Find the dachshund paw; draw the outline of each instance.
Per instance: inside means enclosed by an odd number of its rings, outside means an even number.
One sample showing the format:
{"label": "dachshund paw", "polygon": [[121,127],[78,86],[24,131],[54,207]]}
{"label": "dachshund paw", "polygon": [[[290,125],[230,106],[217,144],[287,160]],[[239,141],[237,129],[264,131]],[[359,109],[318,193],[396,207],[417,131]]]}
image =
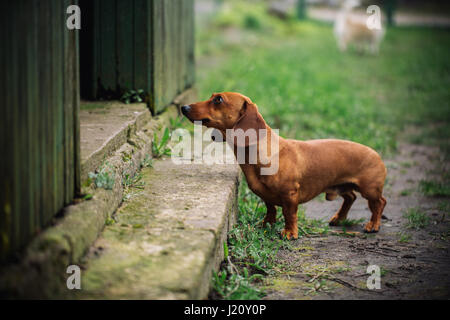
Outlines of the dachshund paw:
{"label": "dachshund paw", "polygon": [[379,231],[380,225],[379,223],[374,223],[371,221],[369,221],[364,228],[364,232],[367,233],[375,233]]}
{"label": "dachshund paw", "polygon": [[283,229],[281,233],[282,238],[286,238],[285,237],[289,240],[294,239],[298,239],[298,232],[291,231],[289,230]]}
{"label": "dachshund paw", "polygon": [[338,226],[340,222],[341,221],[345,219],[341,219],[337,214],[335,215],[330,219],[329,224],[331,226]]}

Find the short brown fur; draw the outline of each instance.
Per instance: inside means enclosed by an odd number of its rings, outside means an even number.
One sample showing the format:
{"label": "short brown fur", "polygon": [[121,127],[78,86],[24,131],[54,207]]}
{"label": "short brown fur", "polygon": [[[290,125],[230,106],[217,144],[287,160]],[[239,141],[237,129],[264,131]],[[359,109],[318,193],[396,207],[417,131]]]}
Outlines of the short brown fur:
{"label": "short brown fur", "polygon": [[[297,214],[298,204],[307,202],[325,191],[327,200],[333,200],[339,195],[343,197],[344,201],[341,208],[330,220],[330,225],[335,225],[346,218],[349,210],[356,198],[354,191],[359,192],[368,202],[372,215],[370,220],[363,229],[367,232],[379,232],[381,220],[386,201],[382,195],[386,174],[386,169],[383,162],[378,153],[368,147],[351,141],[332,139],[324,139],[304,141],[285,139],[276,135],[266,123],[259,112],[257,106],[247,97],[238,93],[226,92],[217,94],[213,94],[209,100],[195,103],[188,106],[183,112],[191,121],[202,121],[205,126],[214,128],[220,131],[225,138],[227,129],[267,129],[267,136],[272,134],[279,139],[279,150],[278,154],[279,164],[278,171],[272,175],[261,175],[260,169],[266,165],[262,164],[259,158],[256,164],[239,164],[245,175],[250,189],[264,201],[267,208],[267,212],[264,223],[273,223],[277,220],[275,206],[281,206],[286,225],[281,235],[289,238],[298,238]],[[250,145],[254,143],[259,147],[266,142],[263,136],[258,135],[256,141],[246,141],[245,145],[233,147],[236,154],[238,148],[244,148],[247,156]]]}

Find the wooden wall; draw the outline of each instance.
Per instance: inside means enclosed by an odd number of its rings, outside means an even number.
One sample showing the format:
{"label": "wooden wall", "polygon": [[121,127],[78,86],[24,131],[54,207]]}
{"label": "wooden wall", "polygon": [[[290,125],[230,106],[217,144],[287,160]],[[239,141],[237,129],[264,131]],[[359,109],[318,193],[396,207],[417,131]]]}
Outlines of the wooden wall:
{"label": "wooden wall", "polygon": [[81,91],[82,97],[87,99],[118,98],[126,91],[132,89],[144,89],[148,94],[148,104],[153,113],[161,111],[172,102],[176,95],[192,85],[194,81],[194,9],[193,0],[81,0],[80,4],[85,22],[89,27],[82,29],[80,37],[81,55]]}
{"label": "wooden wall", "polygon": [[77,4],[72,0],[42,0],[38,1],[16,0],[0,2],[0,30],[2,42],[0,53],[0,129],[1,140],[0,241],[0,260],[4,260],[11,253],[20,248],[34,235],[47,226],[58,211],[71,202],[75,194],[79,189],[79,132],[78,113],[79,105],[78,50],[77,32],[66,29],[66,8],[71,4]]}

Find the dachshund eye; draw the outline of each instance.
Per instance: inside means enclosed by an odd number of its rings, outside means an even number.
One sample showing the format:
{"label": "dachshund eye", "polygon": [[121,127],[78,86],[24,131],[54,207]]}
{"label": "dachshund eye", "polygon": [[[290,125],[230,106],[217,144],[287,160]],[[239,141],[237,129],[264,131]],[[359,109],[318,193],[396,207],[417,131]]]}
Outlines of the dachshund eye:
{"label": "dachshund eye", "polygon": [[213,99],[213,103],[216,105],[217,105],[221,104],[223,102],[223,98],[221,96],[217,96]]}

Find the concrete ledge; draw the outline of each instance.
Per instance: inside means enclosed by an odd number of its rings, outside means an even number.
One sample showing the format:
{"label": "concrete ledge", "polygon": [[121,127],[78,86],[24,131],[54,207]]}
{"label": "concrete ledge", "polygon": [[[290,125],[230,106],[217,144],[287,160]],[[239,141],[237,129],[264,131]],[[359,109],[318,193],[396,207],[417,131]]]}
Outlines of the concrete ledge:
{"label": "concrete ledge", "polygon": [[82,273],[82,290],[75,292],[77,298],[126,299],[202,299],[207,297],[210,287],[211,271],[218,268],[223,258],[223,245],[230,227],[234,222],[237,209],[237,197],[239,169],[237,165],[217,165],[211,166],[187,164],[178,166],[168,159],[155,162],[154,168],[147,168],[142,171],[146,188],[121,206],[115,214],[115,224],[106,227],[100,237],[91,248]]}
{"label": "concrete ledge", "polygon": [[[0,298],[48,298],[52,297],[63,298],[69,294],[65,284],[67,265],[79,263],[89,247],[97,238],[104,226],[107,217],[111,216],[121,203],[123,194],[122,176],[126,173],[133,175],[139,170],[141,162],[147,155],[151,155],[151,143],[154,132],[160,130],[169,124],[170,119],[178,115],[178,105],[172,105],[167,108],[166,112],[155,118],[151,118],[150,113],[140,105],[120,105],[120,109],[113,104],[104,107],[86,108],[85,112],[98,112],[93,117],[97,120],[90,122],[82,118],[82,127],[94,129],[95,121],[99,121],[99,128],[115,124],[109,128],[110,135],[103,135],[97,132],[99,139],[87,147],[82,141],[83,170],[83,174],[86,178],[88,171],[94,171],[104,158],[115,167],[115,183],[112,190],[83,188],[83,193],[93,193],[93,199],[69,206],[64,209],[61,218],[55,219],[54,225],[48,228],[33,240],[16,262],[0,267]],[[180,101],[180,103],[189,103],[195,100],[195,90],[187,90],[184,97],[190,101]],[[109,115],[117,111],[116,117]],[[110,124],[105,119],[113,119]],[[89,137],[83,134],[82,139]]]}
{"label": "concrete ledge", "polygon": [[81,103],[80,118],[81,177],[82,182],[87,179],[88,173],[96,170],[104,159],[111,156],[114,152],[127,142],[129,137],[142,129],[152,118],[150,112],[144,103],[132,104],[127,105],[118,101],[108,101],[90,102],[84,101]]}

